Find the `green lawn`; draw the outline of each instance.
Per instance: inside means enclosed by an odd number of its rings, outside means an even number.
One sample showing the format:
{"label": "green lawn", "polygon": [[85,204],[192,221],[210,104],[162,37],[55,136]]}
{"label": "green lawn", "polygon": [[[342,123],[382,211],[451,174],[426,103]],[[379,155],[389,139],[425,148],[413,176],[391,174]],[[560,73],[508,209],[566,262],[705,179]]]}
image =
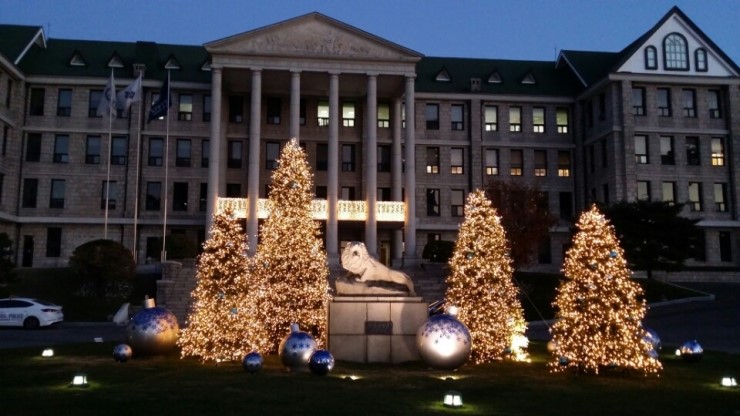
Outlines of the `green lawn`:
{"label": "green lawn", "polygon": [[[0,413],[4,415],[120,415],[343,414],[404,414],[563,415],[736,415],[740,410],[740,390],[720,387],[720,378],[730,372],[740,376],[740,356],[708,352],[700,362],[688,363],[674,357],[667,347],[661,358],[665,368],[659,378],[614,371],[597,376],[549,372],[545,365],[548,356],[542,344],[532,344],[533,363],[502,362],[479,366],[467,365],[453,373],[430,370],[420,363],[397,365],[368,365],[339,362],[329,376],[318,376],[308,373],[291,373],[284,370],[275,356],[267,357],[263,371],[254,375],[243,372],[240,363],[202,364],[196,360],[182,360],[176,355],[136,359],[120,364],[111,359],[112,344],[87,344],[56,347],[56,357],[41,359],[38,349],[0,350]],[[463,409],[447,409],[440,404],[447,390],[462,392],[464,404]],[[85,371],[92,386],[85,389],[68,387],[76,371]],[[350,374],[360,378],[354,381],[347,379]]]}

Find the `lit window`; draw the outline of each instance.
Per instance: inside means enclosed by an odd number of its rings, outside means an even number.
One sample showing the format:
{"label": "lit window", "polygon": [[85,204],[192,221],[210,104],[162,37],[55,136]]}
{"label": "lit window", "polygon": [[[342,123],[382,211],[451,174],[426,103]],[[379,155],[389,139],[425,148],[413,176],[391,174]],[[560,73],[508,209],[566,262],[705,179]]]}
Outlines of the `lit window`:
{"label": "lit window", "polygon": [[497,106],[487,105],[484,108],[484,115],[485,131],[497,131]]}
{"label": "lit window", "polygon": [[510,176],[523,176],[523,151],[518,149],[512,149],[510,152]]}
{"label": "lit window", "polygon": [[317,105],[317,110],[318,126],[325,127],[329,125],[329,105],[327,101],[319,101]]}
{"label": "lit window", "polygon": [[450,173],[453,174],[463,174],[464,170],[464,148],[451,148],[450,159],[451,170]]}
{"label": "lit window", "polygon": [[570,177],[571,167],[571,153],[568,151],[558,151],[558,177]]}
{"label": "lit window", "polygon": [[724,166],[725,162],[725,157],[724,146],[722,138],[711,138],[711,160],[712,166]]}
{"label": "lit window", "polygon": [[533,132],[538,133],[545,133],[545,109],[542,107],[534,107],[532,112],[533,122]]}
{"label": "lit window", "polygon": [[180,94],[179,97],[178,120],[183,121],[188,121],[192,120],[193,102],[193,96],[190,94]]}
{"label": "lit window", "polygon": [[641,201],[649,201],[650,199],[650,182],[646,181],[637,181],[637,199]]}
{"label": "lit window", "polygon": [[489,176],[499,175],[499,157],[497,149],[486,149],[485,156],[485,175]]}
{"label": "lit window", "polygon": [[509,107],[509,126],[511,132],[520,132],[522,127],[521,122],[521,107]]}
{"label": "lit window", "polygon": [[556,115],[557,133],[563,134],[568,133],[569,129],[569,113],[567,108],[556,108]]}
{"label": "lit window", "polygon": [[464,105],[454,104],[451,107],[451,130],[455,131],[459,131],[464,130]]}
{"label": "lit window", "polygon": [[647,136],[641,135],[634,136],[635,154],[635,163],[640,164],[645,164],[649,163],[648,152]]}
{"label": "lit window", "polygon": [[716,209],[719,212],[728,212],[727,202],[726,204],[727,198],[727,184],[723,183],[714,183],[714,197]]}
{"label": "lit window", "polygon": [[355,104],[352,102],[345,102],[342,106],[342,119],[344,127],[355,127]]}
{"label": "lit window", "polygon": [[439,174],[439,147],[427,147],[426,152],[426,173],[431,174]]}
{"label": "lit window", "polygon": [[390,105],[387,103],[379,103],[377,109],[377,123],[378,128],[390,128]]}
{"label": "lit window", "polygon": [[691,89],[683,89],[682,92],[683,109],[683,113],[684,117],[696,117],[696,99],[695,101],[696,94],[695,90]]}
{"label": "lit window", "polygon": [[543,177],[547,175],[547,154],[545,150],[534,150],[535,161],[535,165],[534,174],[539,177]]}
{"label": "lit window", "polygon": [[675,205],[675,182],[662,182],[662,201],[667,203],[670,205]]}
{"label": "lit window", "polygon": [[664,66],[666,70],[689,70],[688,61],[688,52],[686,39],[681,35],[677,33],[667,35],[663,43]]}
{"label": "lit window", "polygon": [[451,190],[451,216],[456,217],[460,217],[464,216],[464,190]]}
{"label": "lit window", "polygon": [[702,211],[701,194],[701,184],[697,182],[689,182],[688,187],[688,204],[691,211],[696,212]]}

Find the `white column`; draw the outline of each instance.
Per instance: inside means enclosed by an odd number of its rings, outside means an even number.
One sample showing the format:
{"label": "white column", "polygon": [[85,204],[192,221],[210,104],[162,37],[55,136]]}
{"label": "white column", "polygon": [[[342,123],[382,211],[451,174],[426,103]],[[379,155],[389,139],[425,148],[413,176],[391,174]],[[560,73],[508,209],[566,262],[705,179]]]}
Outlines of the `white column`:
{"label": "white column", "polygon": [[365,166],[366,170],[365,185],[365,198],[367,210],[367,218],[365,224],[365,244],[369,253],[373,256],[377,257],[377,221],[376,217],[377,203],[377,75],[373,74],[369,74],[367,80],[367,99],[366,130],[367,134],[366,143]]}
{"label": "white column", "polygon": [[338,264],[339,257],[338,244],[338,232],[337,205],[339,190],[339,140],[338,136],[339,108],[339,77],[338,73],[330,73],[329,98],[329,126],[328,149],[328,160],[327,207],[326,244],[327,253],[330,264]]}
{"label": "white column", "polygon": [[417,262],[416,247],[416,208],[415,199],[416,195],[415,174],[415,105],[414,74],[406,77],[405,96],[405,111],[406,115],[405,140],[405,203],[406,207],[405,234],[405,261],[406,265],[413,265]]}
{"label": "white column", "polygon": [[213,215],[217,210],[217,203],[220,186],[221,140],[220,128],[221,118],[221,108],[222,68],[212,68],[211,103],[212,103],[210,127],[208,182],[208,187],[206,217],[206,231],[209,238],[213,219]]}
{"label": "white column", "polygon": [[[402,134],[402,125],[401,121],[402,115],[402,102],[400,98],[393,100],[392,116],[391,114],[392,124],[392,143],[391,176],[392,180],[391,197],[393,201],[402,201],[403,197],[402,170],[403,159],[401,138]],[[396,262],[403,258],[403,232],[401,229],[393,230],[392,253],[392,259]]]}
{"label": "white column", "polygon": [[248,203],[247,236],[250,255],[256,251],[258,237],[258,219],[257,215],[259,194],[260,142],[261,104],[261,69],[252,69],[250,115],[249,144],[248,179]]}
{"label": "white column", "polygon": [[291,73],[291,85],[290,108],[290,138],[299,138],[300,124],[300,71],[294,69]]}

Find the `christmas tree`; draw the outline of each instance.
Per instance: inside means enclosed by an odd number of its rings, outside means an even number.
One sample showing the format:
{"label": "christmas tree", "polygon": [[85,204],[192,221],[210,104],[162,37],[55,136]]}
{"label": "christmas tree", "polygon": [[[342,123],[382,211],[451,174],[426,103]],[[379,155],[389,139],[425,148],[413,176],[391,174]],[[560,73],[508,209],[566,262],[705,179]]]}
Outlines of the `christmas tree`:
{"label": "christmas tree", "polygon": [[649,356],[652,347],[646,339],[646,332],[641,325],[646,309],[645,301],[640,299],[643,294],[641,287],[630,279],[631,272],[628,267],[613,228],[597,208],[593,207],[582,214],[577,224],[578,231],[574,237],[572,247],[567,251],[564,266],[565,280],[558,289],[554,304],[558,311],[558,320],[552,327],[554,361],[549,364],[553,370],[558,371],[568,368],[581,372],[591,372],[598,374],[600,369],[613,367],[642,370],[645,374],[658,372],[662,367],[658,360]]}
{"label": "christmas tree", "polygon": [[311,205],[313,194],[313,181],[305,153],[293,138],[284,148],[278,161],[278,167],[273,174],[268,201],[269,216],[264,222],[260,230],[260,239],[255,256],[255,269],[259,282],[258,314],[268,334],[270,352],[276,351],[281,340],[288,332],[292,323],[299,323],[301,330],[312,333],[320,347],[324,343],[326,334],[328,295],[328,269],[327,258],[320,235],[319,224],[312,218]]}
{"label": "christmas tree", "polygon": [[233,218],[233,212],[228,211],[214,215],[210,238],[204,245],[204,252],[198,257],[197,274],[197,284],[192,293],[192,310],[186,319],[187,326],[181,333],[178,342],[183,358],[189,356],[199,357],[204,361],[240,360],[248,351],[265,349],[263,332],[258,322],[253,319],[255,311],[252,303],[244,301],[248,289],[249,261],[246,255],[247,245],[244,232],[238,219]]}
{"label": "christmas tree", "polygon": [[515,359],[526,359],[526,354],[523,349],[527,343],[524,334],[526,327],[517,289],[512,280],[513,271],[504,229],[501,224],[500,218],[483,191],[477,190],[469,195],[465,208],[465,218],[460,228],[454,251],[449,263],[450,267],[450,274],[447,279],[446,304],[459,307],[458,319],[468,327],[472,340],[471,358],[476,363],[484,363],[501,359],[509,353]]}

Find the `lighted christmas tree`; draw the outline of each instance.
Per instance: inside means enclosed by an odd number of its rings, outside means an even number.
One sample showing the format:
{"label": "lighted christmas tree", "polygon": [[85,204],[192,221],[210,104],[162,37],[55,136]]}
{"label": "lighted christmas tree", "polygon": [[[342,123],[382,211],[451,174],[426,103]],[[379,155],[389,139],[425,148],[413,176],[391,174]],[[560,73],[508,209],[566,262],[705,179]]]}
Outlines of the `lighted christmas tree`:
{"label": "lighted christmas tree", "polygon": [[449,263],[450,267],[450,274],[447,279],[446,304],[459,307],[458,319],[468,327],[472,340],[471,359],[476,363],[484,363],[501,359],[509,355],[518,360],[526,359],[526,353],[523,348],[528,344],[524,335],[526,328],[517,286],[512,281],[513,272],[506,235],[497,213],[483,191],[477,190],[468,196],[465,208],[465,218],[460,228],[454,251]]}
{"label": "lighted christmas tree", "polygon": [[254,304],[245,300],[249,290],[249,260],[246,254],[247,246],[244,232],[238,219],[233,217],[233,211],[214,214],[210,238],[204,245],[204,252],[198,257],[197,272],[197,284],[192,293],[192,309],[186,321],[187,325],[180,335],[178,342],[183,358],[189,356],[198,357],[204,361],[209,360],[221,361],[228,360],[239,360],[249,351],[266,349],[264,333],[259,323],[254,318],[256,312]]}
{"label": "lighted christmas tree", "polygon": [[256,251],[254,268],[261,289],[258,301],[260,319],[266,329],[269,340],[269,352],[276,351],[281,340],[288,332],[292,323],[298,323],[301,329],[312,334],[320,347],[325,341],[327,321],[326,317],[329,298],[328,289],[328,271],[327,257],[320,235],[319,223],[312,218],[311,205],[313,194],[313,180],[305,154],[294,138],[284,148],[278,161],[278,167],[273,174],[268,201],[269,216],[264,222],[260,230],[260,240]]}
{"label": "lighted christmas tree", "polygon": [[615,368],[642,370],[645,374],[658,372],[662,367],[659,361],[650,355],[652,347],[646,338],[646,332],[641,325],[646,309],[642,288],[630,278],[631,272],[628,267],[613,228],[595,206],[581,215],[577,224],[578,231],[574,237],[572,247],[567,251],[564,266],[565,280],[558,289],[554,305],[559,310],[556,323],[552,326],[553,359],[549,366],[557,372],[568,368],[581,372],[592,372],[596,374],[603,368]]}

